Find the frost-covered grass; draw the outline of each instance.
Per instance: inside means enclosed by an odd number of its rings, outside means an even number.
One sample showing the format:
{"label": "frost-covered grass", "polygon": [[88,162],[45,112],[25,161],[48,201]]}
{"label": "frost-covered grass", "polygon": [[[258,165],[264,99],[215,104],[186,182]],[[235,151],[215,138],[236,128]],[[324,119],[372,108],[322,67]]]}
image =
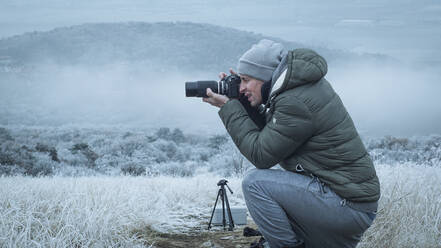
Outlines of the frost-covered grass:
{"label": "frost-covered grass", "polygon": [[[154,246],[154,242],[148,234],[152,229],[167,232],[204,232],[218,189],[216,183],[220,177],[209,175],[199,175],[192,177],[87,177],[55,177],[51,178],[7,177],[0,178],[0,247],[119,247]],[[377,171],[381,182],[382,194],[379,213],[373,225],[366,233],[359,247],[440,247],[441,233],[441,168],[436,167],[405,165],[377,165]],[[232,205],[244,205],[243,198],[240,188],[240,178],[232,178],[229,184],[235,193],[229,196]]]}
{"label": "frost-covered grass", "polygon": [[[151,229],[167,232],[183,232],[205,228],[217,193],[216,183],[219,178],[207,175],[188,178],[159,177],[155,178],[137,177],[120,177],[42,178],[16,177],[0,178],[0,247],[119,247],[150,246],[153,242],[145,238]],[[232,179],[229,184],[235,192],[229,196],[232,205],[244,205],[239,187],[240,180]]]}
{"label": "frost-covered grass", "polygon": [[377,173],[380,179],[382,195],[380,201],[380,205],[378,214],[372,226],[365,234],[359,247],[441,247],[441,168],[421,166],[405,165],[398,165],[394,166],[386,165],[376,165]]}

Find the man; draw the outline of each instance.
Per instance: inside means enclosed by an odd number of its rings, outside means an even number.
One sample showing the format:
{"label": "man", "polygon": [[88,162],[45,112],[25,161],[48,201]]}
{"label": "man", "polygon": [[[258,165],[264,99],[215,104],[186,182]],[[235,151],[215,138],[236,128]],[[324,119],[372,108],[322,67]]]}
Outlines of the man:
{"label": "man", "polygon": [[[361,140],[351,119],[339,97],[324,77],[327,72],[326,60],[310,49],[297,49],[286,52],[281,44],[268,40],[262,40],[239,58],[238,72],[241,79],[240,92],[249,102],[252,107],[259,107],[264,114],[265,122],[260,127],[240,101],[216,94],[207,88],[208,97],[202,100],[220,108],[219,114],[228,132],[241,153],[257,168],[250,171],[245,177],[242,184],[244,197],[250,213],[270,247],[355,247],[364,232],[371,224],[375,216],[380,195],[380,187],[373,164]],[[268,169],[279,163],[284,170]],[[221,73],[220,78],[225,77],[226,73]]]}

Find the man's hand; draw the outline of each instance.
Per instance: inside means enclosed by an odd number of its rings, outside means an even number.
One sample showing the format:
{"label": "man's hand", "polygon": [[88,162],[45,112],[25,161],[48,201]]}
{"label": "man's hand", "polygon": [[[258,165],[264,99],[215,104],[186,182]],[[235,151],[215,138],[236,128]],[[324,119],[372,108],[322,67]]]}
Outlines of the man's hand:
{"label": "man's hand", "polygon": [[[210,103],[212,105],[220,108],[221,107],[229,100],[230,100],[227,96],[214,93],[210,88],[207,88],[207,92],[206,93],[208,97],[209,98],[203,98],[203,101],[206,102]],[[224,72],[220,72],[222,73],[219,73],[219,77],[221,80],[228,75]],[[236,72],[234,72],[230,67],[230,73],[232,74],[236,74]]]}
{"label": "man's hand", "polygon": [[[218,73],[220,74],[218,75],[221,80],[228,75],[224,72],[220,72],[222,73]],[[231,68],[229,69],[230,73],[231,74],[238,74]]]}
{"label": "man's hand", "polygon": [[203,98],[203,101],[206,102],[210,103],[212,105],[220,108],[221,107],[230,99],[227,96],[214,93],[210,88],[207,88],[207,92],[206,93],[208,97],[209,98]]}

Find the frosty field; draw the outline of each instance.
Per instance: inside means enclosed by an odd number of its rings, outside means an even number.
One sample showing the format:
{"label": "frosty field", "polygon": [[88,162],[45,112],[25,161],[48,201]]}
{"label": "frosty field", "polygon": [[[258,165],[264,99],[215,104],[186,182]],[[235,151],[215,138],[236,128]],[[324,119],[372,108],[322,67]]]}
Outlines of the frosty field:
{"label": "frosty field", "polygon": [[[342,0],[337,3],[329,1],[255,1],[101,0],[89,1],[45,0],[33,1],[14,0],[2,2],[0,10],[0,248],[27,247],[134,247],[183,248],[191,247],[230,248],[248,247],[257,237],[242,237],[243,225],[230,232],[217,227],[208,232],[207,227],[218,189],[217,182],[224,177],[234,192],[228,196],[232,206],[245,206],[240,184],[246,172],[254,167],[237,149],[224,127],[215,108],[195,98],[185,96],[185,82],[201,80],[218,80],[218,73],[235,67],[241,55],[261,39],[270,39],[282,43],[286,49],[307,48],[314,50],[326,59],[328,71],[326,78],[343,101],[377,170],[381,185],[381,196],[378,214],[373,224],[363,236],[358,248],[406,247],[441,248],[441,99],[437,92],[441,92],[441,1],[432,0],[414,1],[364,1]],[[256,227],[249,215],[247,224]]]}
{"label": "frosty field", "polygon": [[[217,191],[216,182],[221,178],[212,174],[203,174],[190,177],[172,177],[168,176],[148,177],[137,177],[117,176],[32,178],[19,176],[0,178],[0,247],[167,247],[157,239],[175,236],[183,240],[177,243],[166,245],[177,247],[198,247],[208,241],[213,245],[220,242],[216,234],[220,231],[205,231]],[[377,171],[381,182],[382,190],[379,212],[373,225],[365,234],[359,247],[441,247],[441,169],[436,167],[409,164],[405,165],[377,165]],[[229,198],[232,206],[245,205],[240,187],[240,177],[229,178],[229,184],[234,192]],[[238,247],[237,241],[226,242],[222,240],[223,247]],[[181,234],[186,234],[189,238],[182,238]]]}

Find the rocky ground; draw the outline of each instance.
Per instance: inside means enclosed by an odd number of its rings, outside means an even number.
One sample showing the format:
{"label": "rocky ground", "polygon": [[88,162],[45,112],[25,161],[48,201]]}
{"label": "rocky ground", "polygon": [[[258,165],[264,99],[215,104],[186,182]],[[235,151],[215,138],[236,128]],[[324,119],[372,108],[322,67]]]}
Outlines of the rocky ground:
{"label": "rocky ground", "polygon": [[[183,234],[165,233],[161,233],[150,229],[147,232],[147,236],[143,238],[152,242],[154,248],[179,248],[198,247],[205,248],[203,247],[212,248],[242,248],[249,247],[252,242],[259,240],[260,236],[254,237],[244,237],[243,234],[244,225],[236,226],[233,231],[223,230],[223,227],[213,227],[210,231],[202,230],[194,230],[188,233]],[[258,228],[254,223],[250,223],[246,226],[256,229]]]}

